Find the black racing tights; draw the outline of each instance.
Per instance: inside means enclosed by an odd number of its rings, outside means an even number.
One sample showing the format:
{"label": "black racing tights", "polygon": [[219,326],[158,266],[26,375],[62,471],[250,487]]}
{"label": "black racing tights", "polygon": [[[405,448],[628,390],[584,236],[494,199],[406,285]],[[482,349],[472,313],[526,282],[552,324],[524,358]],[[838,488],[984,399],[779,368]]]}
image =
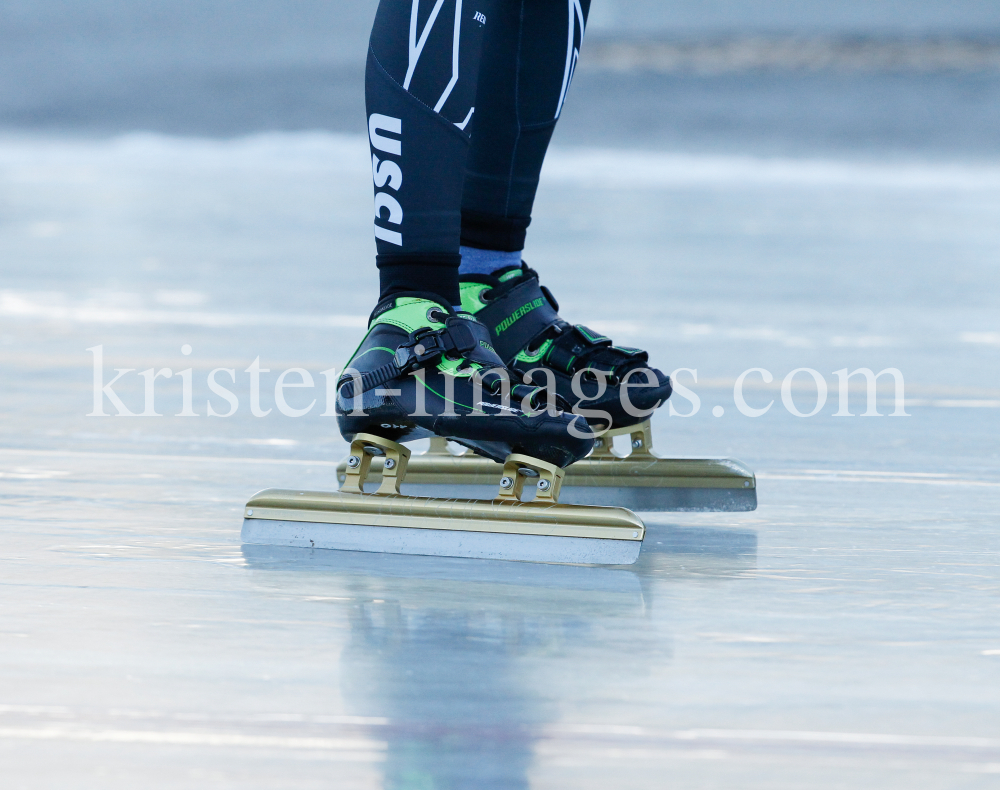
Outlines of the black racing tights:
{"label": "black racing tights", "polygon": [[371,35],[366,72],[366,100],[375,192],[375,230],[382,297],[406,291],[431,291],[458,305],[459,245],[512,252],[522,250],[544,155],[570,86],[579,53],[590,2],[580,0],[381,0]]}

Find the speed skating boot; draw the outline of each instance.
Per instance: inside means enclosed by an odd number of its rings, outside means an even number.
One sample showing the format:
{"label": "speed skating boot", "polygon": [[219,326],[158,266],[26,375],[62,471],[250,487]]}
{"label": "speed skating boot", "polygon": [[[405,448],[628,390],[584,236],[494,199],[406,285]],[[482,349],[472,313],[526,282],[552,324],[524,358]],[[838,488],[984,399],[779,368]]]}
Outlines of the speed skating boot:
{"label": "speed skating boot", "polygon": [[558,304],[548,288],[540,284],[537,273],[523,263],[519,266],[503,268],[490,275],[474,274],[462,276],[460,283],[462,306],[488,328],[494,349],[503,362],[522,380],[541,386],[548,386],[546,371],[551,371],[557,393],[571,404],[576,412],[585,415],[595,429],[620,429],[642,423],[669,398],[672,390],[669,376],[648,365],[648,353],[639,349],[616,345],[608,338],[582,325],[570,324],[558,315]]}
{"label": "speed skating boot", "polygon": [[488,330],[470,314],[453,310],[432,293],[389,296],[378,305],[371,316],[368,333],[354,353],[338,383],[336,410],[340,431],[349,442],[360,432],[400,442],[429,437],[442,437],[465,446],[482,455],[501,462],[512,453],[524,454],[563,468],[585,456],[593,448],[593,435],[585,420],[559,409],[541,388],[525,384],[510,374],[493,348]]}

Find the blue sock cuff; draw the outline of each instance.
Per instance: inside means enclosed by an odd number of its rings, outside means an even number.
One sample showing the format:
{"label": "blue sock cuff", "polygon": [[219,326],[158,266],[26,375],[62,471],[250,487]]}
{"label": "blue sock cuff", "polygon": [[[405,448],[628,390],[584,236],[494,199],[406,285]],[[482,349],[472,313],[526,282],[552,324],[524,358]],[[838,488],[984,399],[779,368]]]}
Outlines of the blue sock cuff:
{"label": "blue sock cuff", "polygon": [[521,251],[509,252],[481,249],[473,247],[460,246],[461,262],[459,269],[459,274],[482,274],[487,275],[506,267],[521,265]]}

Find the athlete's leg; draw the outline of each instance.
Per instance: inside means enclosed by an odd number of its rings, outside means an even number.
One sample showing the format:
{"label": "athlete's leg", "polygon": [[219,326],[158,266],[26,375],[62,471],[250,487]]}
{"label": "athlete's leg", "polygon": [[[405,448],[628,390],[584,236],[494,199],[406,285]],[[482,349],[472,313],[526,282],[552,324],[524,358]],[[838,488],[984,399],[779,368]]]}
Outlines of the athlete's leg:
{"label": "athlete's leg", "polygon": [[[487,25],[472,134],[472,148],[467,166],[462,208],[462,245],[467,248],[463,270],[468,270],[470,259],[483,259],[488,267],[499,268],[505,262],[498,253],[509,252],[507,264],[519,265],[518,251],[522,250],[544,156],[571,83],[582,41],[590,0],[508,0],[495,4]],[[493,251],[492,258],[477,251]]]}
{"label": "athlete's leg", "polygon": [[484,28],[491,10],[493,0],[381,0],[371,35],[366,74],[366,99],[375,191],[375,231],[382,298],[397,292],[418,291],[437,293],[451,304],[459,304],[457,279],[462,197],[469,143],[467,127],[474,108]]}
{"label": "athlete's leg", "polygon": [[638,349],[613,345],[612,340],[583,326],[569,324],[558,315],[558,305],[533,270],[522,264],[521,256],[544,155],[572,82],[589,8],[589,0],[512,0],[496,8],[487,29],[463,199],[461,285],[464,308],[489,327],[494,348],[507,365],[525,380],[540,384],[554,378],[557,392],[573,404],[585,404],[592,426],[626,427],[643,421],[670,396],[670,377],[648,366],[648,354]]}
{"label": "athlete's leg", "polygon": [[502,461],[510,453],[526,454],[563,467],[585,456],[594,445],[590,431],[562,411],[544,410],[543,390],[514,381],[489,343],[489,330],[467,314],[453,310],[460,302],[458,276],[462,194],[469,143],[468,123],[473,115],[484,26],[490,15],[490,0],[396,0],[381,0],[372,32],[366,74],[366,96],[375,196],[375,232],[382,292],[364,340],[355,351],[338,383],[336,412],[341,433],[349,440],[361,432],[401,441],[436,435],[457,441],[486,456]]}

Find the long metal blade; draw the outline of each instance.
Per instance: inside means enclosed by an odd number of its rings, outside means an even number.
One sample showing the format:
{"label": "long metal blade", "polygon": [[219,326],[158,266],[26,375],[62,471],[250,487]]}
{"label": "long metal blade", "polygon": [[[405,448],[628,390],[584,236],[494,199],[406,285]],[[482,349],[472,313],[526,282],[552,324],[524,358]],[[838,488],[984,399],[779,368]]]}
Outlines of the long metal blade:
{"label": "long metal blade", "polygon": [[[568,504],[626,508],[635,512],[744,512],[756,510],[757,505],[756,488],[660,487],[621,487],[568,485],[564,483],[559,499],[561,503]],[[489,499],[496,494],[496,485],[471,484],[466,486],[460,483],[438,484],[404,483],[400,490],[404,495],[421,497]],[[374,490],[377,485],[369,485],[370,490]]]}
{"label": "long metal blade", "polygon": [[[639,512],[702,511],[736,512],[756,510],[757,504],[755,474],[741,463],[728,459],[670,459],[646,455],[621,458],[587,458],[569,467],[562,485],[559,501],[566,504],[622,507]],[[424,497],[490,499],[496,495],[501,465],[488,459],[470,454],[455,456],[448,453],[427,453],[410,457],[405,480],[400,489],[403,494]],[[381,459],[373,459],[366,490],[374,490],[381,479]],[[343,469],[338,466],[338,478],[342,477]]]}
{"label": "long metal blade", "polygon": [[627,509],[611,507],[589,507],[551,502],[420,498],[401,495],[383,495],[267,489],[251,497],[244,510],[243,543],[392,553],[570,563],[631,564],[637,559],[645,531],[642,521]]}

